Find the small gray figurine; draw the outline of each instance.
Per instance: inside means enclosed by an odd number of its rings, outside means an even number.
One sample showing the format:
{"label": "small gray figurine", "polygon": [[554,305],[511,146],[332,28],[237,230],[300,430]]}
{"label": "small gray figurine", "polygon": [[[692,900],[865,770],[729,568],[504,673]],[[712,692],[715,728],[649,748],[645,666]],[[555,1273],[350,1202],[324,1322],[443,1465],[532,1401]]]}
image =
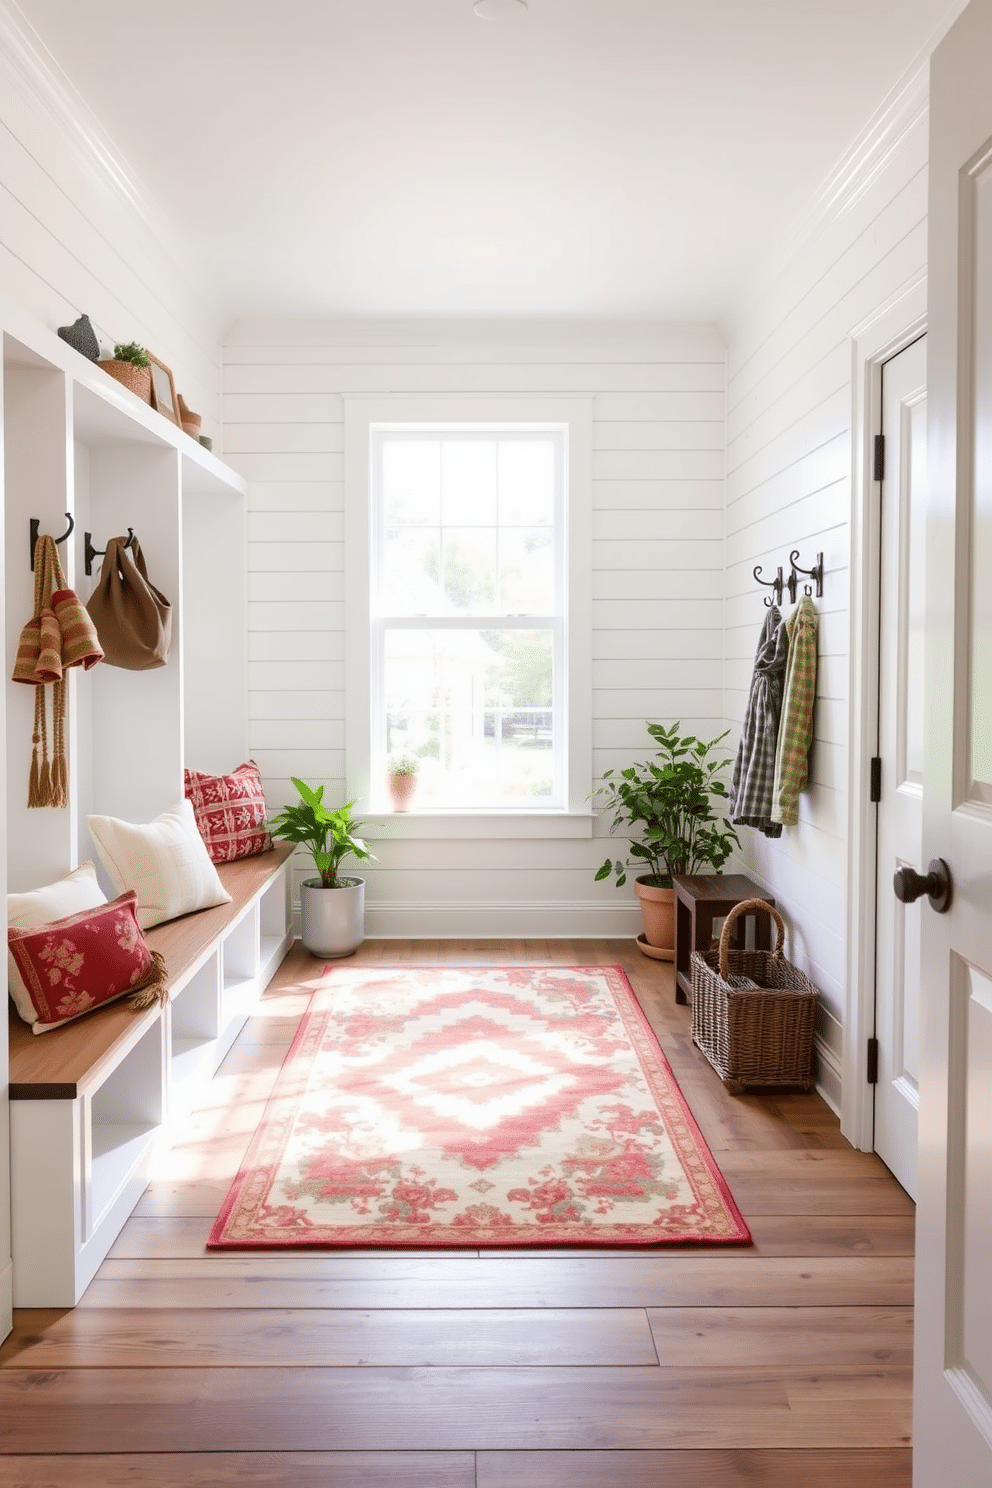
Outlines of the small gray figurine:
{"label": "small gray figurine", "polygon": [[100,354],[98,340],[87,314],[81,314],[77,320],[71,325],[58,328],[58,335],[81,354],[93,361],[97,361]]}

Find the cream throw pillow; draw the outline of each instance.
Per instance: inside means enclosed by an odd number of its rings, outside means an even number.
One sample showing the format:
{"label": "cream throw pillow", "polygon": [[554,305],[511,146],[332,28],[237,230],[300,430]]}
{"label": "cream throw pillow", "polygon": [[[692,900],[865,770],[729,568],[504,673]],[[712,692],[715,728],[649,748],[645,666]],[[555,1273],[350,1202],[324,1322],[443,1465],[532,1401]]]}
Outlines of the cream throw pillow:
{"label": "cream throw pillow", "polygon": [[[107,902],[97,880],[95,864],[88,860],[59,881],[31,891],[7,894],[7,928],[32,929],[99,906]],[[27,1022],[33,1024],[37,1015],[28,990],[12,956],[8,950],[8,989],[19,1015]]]}
{"label": "cream throw pillow", "polygon": [[108,816],[88,816],[87,823],[103,863],[118,892],[134,889],[138,897],[138,921],[142,929],[196,911],[232,901],[224,888],[198,830],[190,801],[184,800],[149,824],[134,824]]}

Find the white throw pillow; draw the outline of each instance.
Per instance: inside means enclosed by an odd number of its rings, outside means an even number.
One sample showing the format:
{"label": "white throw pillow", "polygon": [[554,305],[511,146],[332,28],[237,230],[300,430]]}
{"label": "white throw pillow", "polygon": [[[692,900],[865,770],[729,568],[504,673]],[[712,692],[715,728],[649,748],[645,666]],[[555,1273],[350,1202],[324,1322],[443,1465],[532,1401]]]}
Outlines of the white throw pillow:
{"label": "white throw pillow", "polygon": [[88,816],[87,823],[103,863],[118,892],[134,889],[138,897],[138,920],[142,929],[196,911],[232,901],[224,888],[198,830],[190,801],[184,800],[149,824],[134,824],[108,816]]}
{"label": "white throw pillow", "polygon": [[[95,864],[88,860],[58,882],[31,891],[7,894],[7,916],[8,928],[32,929],[96,907],[107,902],[97,880]],[[36,1013],[29,992],[12,956],[8,950],[8,989],[19,1015],[28,1023],[35,1023]]]}

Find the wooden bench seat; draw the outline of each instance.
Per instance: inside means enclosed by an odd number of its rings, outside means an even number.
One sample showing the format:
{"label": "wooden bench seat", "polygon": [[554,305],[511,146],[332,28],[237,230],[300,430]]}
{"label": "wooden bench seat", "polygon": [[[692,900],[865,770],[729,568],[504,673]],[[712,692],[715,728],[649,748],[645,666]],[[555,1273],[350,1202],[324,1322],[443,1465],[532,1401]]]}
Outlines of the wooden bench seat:
{"label": "wooden bench seat", "polygon": [[218,868],[232,902],[167,922],[146,932],[149,944],[166,958],[170,1002],[135,1012],[125,998],[40,1036],[10,1013],[11,1183],[15,1306],[74,1306],[145,1188],[152,1155],[166,1140],[171,1122],[188,1110],[204,1080],[210,1078],[290,946],[292,937],[289,885],[290,845],[280,843],[267,853]]}
{"label": "wooden bench seat", "polygon": [[[118,1061],[121,1043],[128,1043],[159,1015],[157,1007],[135,1012],[124,998],[45,1035],[35,1035],[27,1024],[10,1012],[10,1100],[72,1099],[101,1080],[101,1072],[109,1062],[112,1068]],[[171,990],[183,985],[231,925],[236,922],[292,853],[292,845],[280,843],[264,854],[219,866],[218,873],[233,901],[167,922],[145,932],[149,945],[164,956]]]}

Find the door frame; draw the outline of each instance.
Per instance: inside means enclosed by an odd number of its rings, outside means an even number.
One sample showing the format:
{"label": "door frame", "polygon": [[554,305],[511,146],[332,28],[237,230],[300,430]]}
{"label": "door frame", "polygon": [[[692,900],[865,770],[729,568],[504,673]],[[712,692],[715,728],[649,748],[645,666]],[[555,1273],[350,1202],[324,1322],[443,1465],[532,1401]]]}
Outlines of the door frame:
{"label": "door frame", "polygon": [[867,1081],[867,1045],[874,1032],[875,1004],[876,927],[874,910],[877,876],[875,807],[869,800],[870,763],[875,751],[878,700],[880,509],[873,473],[874,437],[880,426],[882,366],[927,331],[927,280],[925,269],[852,332],[852,483],[849,620],[848,818],[846,922],[847,972],[842,1059],[841,1132],[856,1149],[873,1151],[874,1087]]}

